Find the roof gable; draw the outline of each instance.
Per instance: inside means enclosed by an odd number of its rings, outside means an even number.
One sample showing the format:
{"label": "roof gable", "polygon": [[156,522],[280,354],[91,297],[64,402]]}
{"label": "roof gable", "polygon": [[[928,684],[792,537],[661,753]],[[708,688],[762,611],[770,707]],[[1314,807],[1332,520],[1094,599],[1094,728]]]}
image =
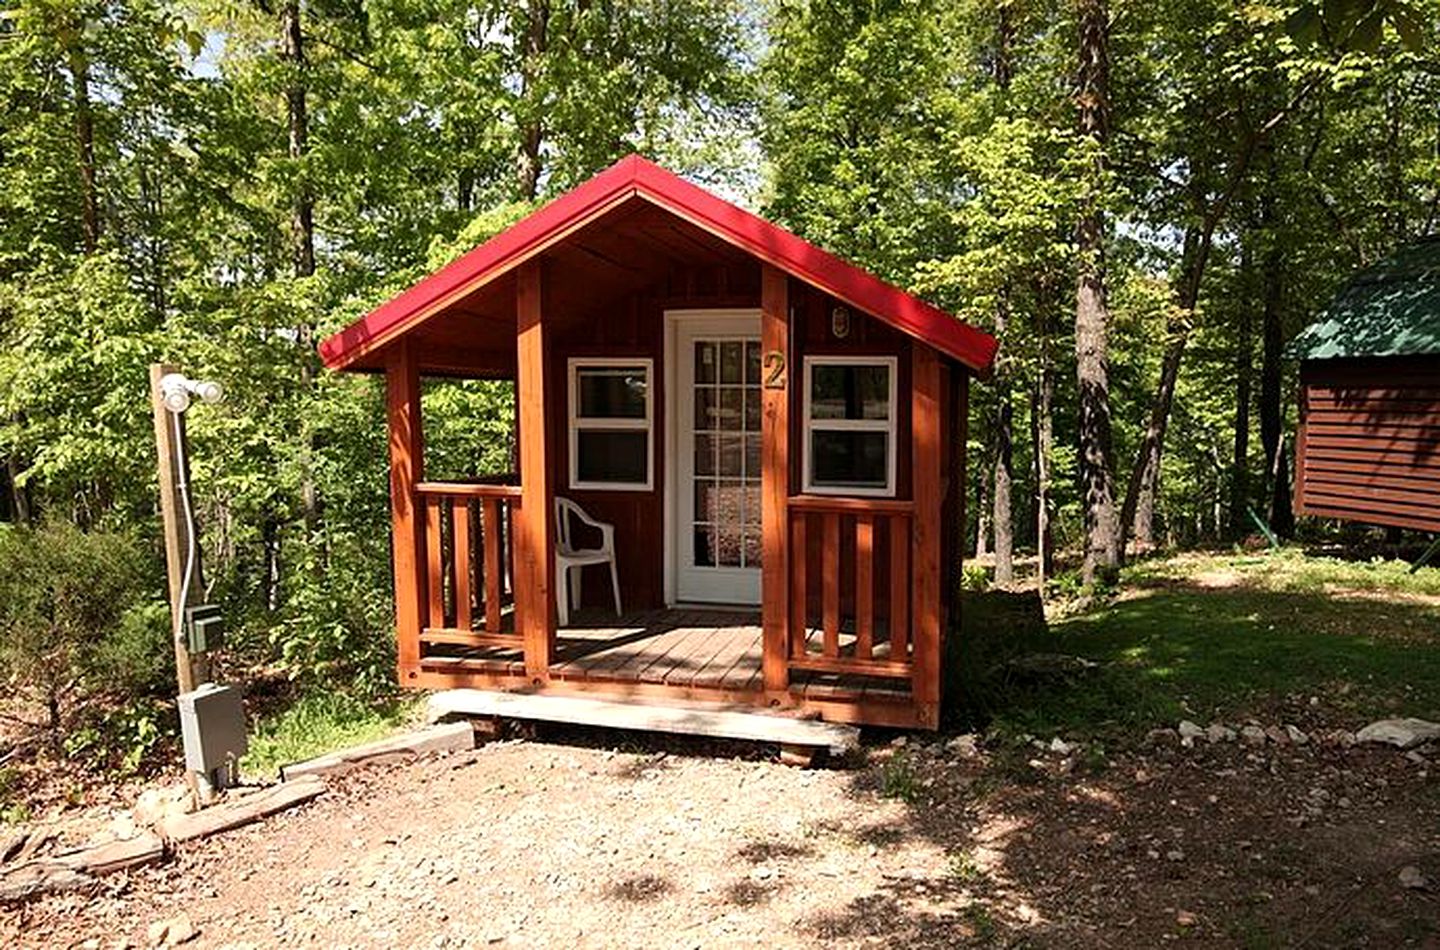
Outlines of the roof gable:
{"label": "roof gable", "polygon": [[874,316],[963,363],[980,376],[990,371],[998,344],[993,337],[779,227],[692,184],[637,155],[627,157],[419,282],[319,344],[319,353],[326,366],[340,370],[390,342],[479,287],[495,279],[622,204],[637,198],[647,201],[852,306]]}

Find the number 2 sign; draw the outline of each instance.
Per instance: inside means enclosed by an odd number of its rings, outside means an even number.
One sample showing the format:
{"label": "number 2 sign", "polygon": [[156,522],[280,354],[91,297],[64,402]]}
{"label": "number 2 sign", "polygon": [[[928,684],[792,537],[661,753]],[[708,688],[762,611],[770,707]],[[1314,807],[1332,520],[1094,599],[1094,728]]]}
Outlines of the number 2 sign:
{"label": "number 2 sign", "polygon": [[784,389],[786,384],[785,376],[786,368],[786,359],[784,353],[778,350],[773,350],[766,353],[763,358],[763,365],[765,369],[764,382],[764,387],[768,389]]}

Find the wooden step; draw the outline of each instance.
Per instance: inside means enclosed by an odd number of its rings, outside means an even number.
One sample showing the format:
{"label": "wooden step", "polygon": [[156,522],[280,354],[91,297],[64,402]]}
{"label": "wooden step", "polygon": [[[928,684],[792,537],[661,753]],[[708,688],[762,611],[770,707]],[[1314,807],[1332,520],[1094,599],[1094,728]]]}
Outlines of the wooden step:
{"label": "wooden step", "polygon": [[428,717],[432,722],[459,716],[494,717],[745,740],[826,749],[833,755],[843,755],[858,746],[859,730],[851,726],[768,714],[727,707],[619,702],[582,697],[469,689],[454,689],[433,694],[428,703]]}

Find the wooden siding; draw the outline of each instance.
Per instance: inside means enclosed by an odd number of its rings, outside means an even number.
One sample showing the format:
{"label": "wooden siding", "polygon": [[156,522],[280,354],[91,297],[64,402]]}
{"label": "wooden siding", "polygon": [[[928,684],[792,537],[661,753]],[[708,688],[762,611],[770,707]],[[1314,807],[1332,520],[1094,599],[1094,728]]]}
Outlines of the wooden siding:
{"label": "wooden siding", "polygon": [[1295,503],[1296,513],[1427,531],[1440,531],[1440,357],[1310,361],[1301,365],[1301,420],[1296,453],[1298,458]]}

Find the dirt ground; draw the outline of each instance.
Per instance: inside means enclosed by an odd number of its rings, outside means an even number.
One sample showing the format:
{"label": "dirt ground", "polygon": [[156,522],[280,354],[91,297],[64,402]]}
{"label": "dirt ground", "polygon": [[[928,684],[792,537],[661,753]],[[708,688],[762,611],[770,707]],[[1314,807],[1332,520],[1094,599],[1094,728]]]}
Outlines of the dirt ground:
{"label": "dirt ground", "polygon": [[[184,847],[165,865],[103,879],[96,893],[63,895],[0,911],[0,945],[145,947],[149,925],[187,909],[200,935],[188,946],[523,947],[1152,947],[1165,944],[1249,947],[1440,947],[1440,773],[1391,749],[1203,743],[1187,751],[1164,739],[1108,758],[1096,750],[1040,751],[1032,746],[970,755],[956,740],[873,745],[862,763],[809,771],[775,764],[753,748],[642,739],[599,733],[554,732],[491,744],[470,752],[351,773],[316,802],[258,824]],[[1408,866],[1419,870],[1428,887],[1403,886],[1397,875]]]}

